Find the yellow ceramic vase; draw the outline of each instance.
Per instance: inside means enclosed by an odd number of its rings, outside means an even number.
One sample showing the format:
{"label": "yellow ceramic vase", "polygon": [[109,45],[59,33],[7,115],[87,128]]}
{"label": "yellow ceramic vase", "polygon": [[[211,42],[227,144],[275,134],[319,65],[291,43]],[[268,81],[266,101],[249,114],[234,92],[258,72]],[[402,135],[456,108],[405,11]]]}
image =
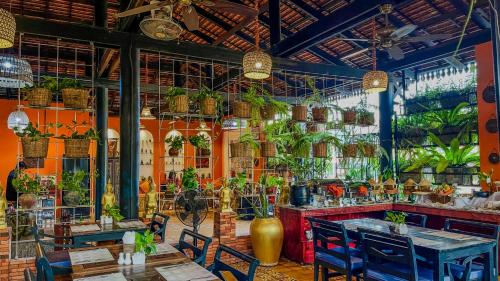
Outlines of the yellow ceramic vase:
{"label": "yellow ceramic vase", "polygon": [[278,264],[282,247],[284,231],[281,221],[277,218],[255,218],[251,223],[250,230],[252,246],[255,257],[260,261],[260,265],[265,266],[273,266]]}

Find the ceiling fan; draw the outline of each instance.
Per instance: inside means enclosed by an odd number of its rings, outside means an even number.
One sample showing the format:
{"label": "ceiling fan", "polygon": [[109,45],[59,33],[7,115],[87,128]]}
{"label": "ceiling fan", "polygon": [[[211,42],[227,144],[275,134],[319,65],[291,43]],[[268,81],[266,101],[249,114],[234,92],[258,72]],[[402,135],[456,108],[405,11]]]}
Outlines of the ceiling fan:
{"label": "ceiling fan", "polygon": [[[428,34],[420,36],[412,36],[414,37],[407,36],[418,28],[416,25],[410,24],[397,29],[389,25],[389,21],[388,17],[392,10],[393,9],[392,4],[384,4],[379,7],[380,11],[385,17],[385,22],[384,27],[375,32],[374,38],[370,39],[352,38],[338,38],[339,40],[350,41],[368,42],[375,45],[378,49],[386,51],[393,59],[400,60],[404,58],[404,52],[397,44],[405,42],[409,43],[429,41],[446,39],[452,36],[449,34]],[[372,48],[368,47],[349,54],[343,57],[344,60],[370,50]]]}
{"label": "ceiling fan", "polygon": [[[199,17],[195,7],[197,5],[207,6],[220,12],[226,12],[251,17],[255,17],[257,12],[256,9],[250,7],[242,4],[234,3],[224,0],[151,0],[150,4],[127,10],[116,15],[119,18],[135,15],[151,11],[152,15],[149,20],[156,19],[154,11],[164,11],[164,13],[171,13],[177,5],[181,10],[182,19],[189,31],[199,30]],[[171,14],[170,18],[171,21]]]}

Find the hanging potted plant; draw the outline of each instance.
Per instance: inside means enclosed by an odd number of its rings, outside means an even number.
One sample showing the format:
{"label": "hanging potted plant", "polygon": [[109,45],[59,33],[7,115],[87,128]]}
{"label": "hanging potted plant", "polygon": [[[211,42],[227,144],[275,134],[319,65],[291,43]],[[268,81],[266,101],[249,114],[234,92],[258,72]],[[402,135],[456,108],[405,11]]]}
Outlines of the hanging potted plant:
{"label": "hanging potted plant", "polygon": [[61,90],[63,102],[66,108],[85,109],[89,108],[88,107],[88,103],[90,95],[90,89],[84,88],[78,80],[69,78],[64,78],[59,84],[59,89]]}
{"label": "hanging potted plant", "polygon": [[309,78],[310,79],[306,79],[306,83],[308,88],[312,91],[312,95],[308,98],[307,103],[312,104],[313,104],[312,110],[312,117],[313,121],[320,123],[326,123],[328,118],[328,112],[329,108],[324,106],[321,106],[321,100],[320,91],[316,88],[314,80]]}
{"label": "hanging potted plant", "polygon": [[361,126],[370,126],[374,125],[375,122],[374,113],[368,110],[369,106],[368,106],[366,97],[364,97],[357,106],[356,113],[356,123]]}
{"label": "hanging potted plant", "polygon": [[250,105],[249,103],[245,101],[240,100],[238,101],[234,101],[233,104],[233,114],[235,117],[247,119],[250,118]]}
{"label": "hanging potted plant", "polygon": [[196,134],[198,135],[193,135],[188,138],[190,143],[196,148],[199,149],[200,155],[203,156],[210,156],[210,142],[207,136],[206,136],[202,134]]}
{"label": "hanging potted plant", "polygon": [[355,143],[346,143],[348,144],[344,144],[341,148],[343,158],[353,158],[357,157],[358,149],[358,145]]}
{"label": "hanging potted plant", "polygon": [[96,131],[92,128],[90,128],[84,132],[80,134],[77,129],[80,127],[88,125],[85,121],[79,124],[74,120],[70,125],[66,125],[66,127],[71,133],[71,135],[62,135],[56,138],[64,140],[64,156],[67,158],[87,158],[89,155],[90,142],[93,140],[99,141],[99,137]]}
{"label": "hanging potted plant", "polygon": [[259,149],[259,144],[252,134],[249,132],[240,136],[239,140],[230,144],[230,149],[231,157],[251,157],[252,155],[252,151],[255,150]]}
{"label": "hanging potted plant", "polygon": [[388,211],[385,220],[391,222],[389,226],[390,231],[397,234],[401,235],[405,235],[408,233],[408,229],[406,224],[405,223],[407,214],[403,212],[392,212]]}
{"label": "hanging potted plant", "polygon": [[362,156],[365,157],[370,158],[375,157],[377,150],[376,152],[377,146],[373,143],[375,142],[374,138],[370,135],[366,134],[368,135],[361,135],[357,142],[359,150]]}
{"label": "hanging potted plant", "polygon": [[178,87],[168,87],[166,91],[165,98],[169,108],[170,112],[177,113],[188,113],[189,109],[189,98],[187,93],[186,90]]}
{"label": "hanging potted plant", "polygon": [[157,253],[157,248],[156,244],[154,240],[154,233],[148,229],[142,234],[138,232],[135,233],[135,252],[132,256],[132,260],[133,264],[145,264],[146,256]]}
{"label": "hanging potted plant", "polygon": [[[270,210],[269,198],[266,193],[266,188],[273,188],[269,186],[264,186],[259,193],[260,201],[259,205],[253,203],[245,197],[244,197],[254,210],[255,217],[252,221],[250,227],[250,234],[252,243],[252,247],[255,257],[260,261],[260,265],[265,266],[273,266],[277,264],[279,260],[282,246],[284,233],[282,224],[280,220],[274,216],[274,212]],[[264,180],[264,182],[269,182],[271,181]]]}
{"label": "hanging potted plant", "polygon": [[189,168],[183,170],[181,182],[181,188],[183,192],[189,191],[198,190],[199,184],[198,182],[195,168],[191,167],[187,167]]}
{"label": "hanging potted plant", "polygon": [[200,114],[205,115],[213,116],[218,115],[222,108],[222,98],[221,94],[216,91],[214,91],[205,86],[203,86],[199,91],[196,96],[196,100],[198,101],[200,108]]}
{"label": "hanging potted plant", "polygon": [[17,172],[15,177],[12,182],[13,186],[20,195],[18,199],[19,206],[23,209],[32,209],[36,205],[38,196],[46,189],[42,185],[40,176],[36,175],[31,176],[23,172]]}
{"label": "hanging potted plant", "polygon": [[42,82],[38,86],[34,86],[30,88],[23,89],[26,93],[25,98],[28,102],[29,106],[38,107],[48,107],[52,101],[52,94],[57,92],[57,79],[52,77],[46,76],[42,76]]}
{"label": "hanging potted plant", "polygon": [[169,156],[174,157],[178,156],[180,151],[182,150],[185,139],[183,136],[175,136],[173,135],[171,136],[165,140],[165,143],[169,144],[169,148],[168,152]]}
{"label": "hanging potted plant", "polygon": [[458,137],[461,143],[465,136],[467,136],[470,131],[477,129],[477,111],[468,108],[469,104],[465,102],[458,104],[455,108],[448,110],[437,110],[428,113],[427,118],[432,133],[439,135],[441,140],[444,144],[449,145],[454,138]]}
{"label": "hanging potted plant", "polygon": [[58,187],[60,190],[64,190],[63,200],[66,206],[77,206],[84,202],[87,194],[87,190],[84,186],[84,180],[88,174],[80,169],[76,171],[72,172],[63,171],[61,181],[59,182]]}
{"label": "hanging potted plant", "polygon": [[256,86],[252,86],[248,88],[247,92],[242,95],[242,100],[246,102],[250,105],[250,116],[249,125],[254,127],[259,125],[261,120],[262,120],[261,115],[261,110],[265,104],[265,101],[263,96],[259,95]]}
{"label": "hanging potted plant", "polygon": [[347,108],[342,110],[343,124],[348,125],[352,125],[356,124],[357,118],[357,112],[355,108]]}
{"label": "hanging potted plant", "polygon": [[[27,127],[22,130],[15,131],[16,135],[21,138],[22,149],[24,158],[46,158],[48,153],[49,138],[53,136],[53,134],[48,132],[42,133],[38,128],[38,123],[35,127],[30,121]],[[52,128],[53,124],[49,123],[45,128]]]}
{"label": "hanging potted plant", "polygon": [[274,120],[276,116],[276,114],[284,115],[288,114],[289,110],[289,104],[285,102],[279,101],[270,96],[266,91],[265,94],[265,98],[266,102],[264,106],[261,108],[260,113],[262,119],[265,120]]}
{"label": "hanging potted plant", "polygon": [[333,145],[337,147],[339,146],[339,140],[337,137],[333,136],[328,133],[323,132],[321,133],[316,133],[312,134],[313,141],[312,148],[313,153],[313,157],[318,158],[328,158],[329,146]]}

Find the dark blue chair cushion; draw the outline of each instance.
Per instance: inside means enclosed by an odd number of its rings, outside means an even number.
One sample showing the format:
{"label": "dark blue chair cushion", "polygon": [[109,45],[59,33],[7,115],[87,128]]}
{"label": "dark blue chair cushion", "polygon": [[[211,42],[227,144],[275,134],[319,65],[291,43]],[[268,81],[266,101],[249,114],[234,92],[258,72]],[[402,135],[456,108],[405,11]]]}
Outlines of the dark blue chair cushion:
{"label": "dark blue chair cushion", "polygon": [[[470,276],[470,280],[482,280],[483,278],[484,268],[482,264],[472,263],[471,273]],[[460,279],[462,278],[465,270],[465,266],[464,265],[456,264],[450,264],[450,270],[454,277]]]}
{"label": "dark blue chair cushion", "polygon": [[57,267],[66,267],[70,268],[72,267],[71,262],[71,261],[67,260],[69,261],[62,261],[54,262],[50,262],[50,266],[52,267],[56,266]]}
{"label": "dark blue chair cushion", "polygon": [[[324,263],[331,264],[337,267],[346,269],[346,265],[344,261],[344,260],[322,252],[319,252],[315,254],[315,258],[319,261]],[[360,252],[356,249],[352,249],[352,252],[350,257],[351,259],[351,264],[352,266],[351,271],[354,271],[362,269],[363,265],[363,260],[358,256],[360,256]],[[345,252],[344,251],[344,249],[339,247],[332,250],[341,253]]]}
{"label": "dark blue chair cushion", "polygon": [[[395,276],[384,273],[372,268],[367,269],[367,278],[376,280],[385,281],[403,281],[407,280]],[[422,267],[418,267],[418,280],[427,281],[433,281],[433,271],[429,269]],[[395,269],[399,269],[403,273],[409,273],[409,268],[400,264],[393,263],[388,263],[387,266],[391,266]],[[451,279],[447,276],[443,280],[448,281]]]}

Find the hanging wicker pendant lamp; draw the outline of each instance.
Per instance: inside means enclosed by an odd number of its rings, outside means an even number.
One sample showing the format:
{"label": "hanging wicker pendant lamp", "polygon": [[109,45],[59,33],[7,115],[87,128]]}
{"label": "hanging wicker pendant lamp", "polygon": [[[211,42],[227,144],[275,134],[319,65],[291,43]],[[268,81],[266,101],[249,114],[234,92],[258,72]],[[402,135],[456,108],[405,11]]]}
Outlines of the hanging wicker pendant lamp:
{"label": "hanging wicker pendant lamp", "polygon": [[387,90],[388,82],[388,76],[386,72],[378,70],[376,70],[376,50],[375,33],[376,35],[375,26],[375,21],[373,21],[373,37],[372,56],[373,70],[369,71],[363,76],[362,85],[363,90],[369,94],[373,94],[383,92]]}
{"label": "hanging wicker pendant lamp", "polygon": [[[259,34],[259,26],[258,13],[257,11],[256,20],[256,35],[255,33],[256,41],[256,50],[246,53],[243,58],[243,72],[245,77],[251,79],[265,79],[269,77],[271,73],[272,63],[271,56],[259,49],[259,45],[260,41]],[[255,6],[258,12],[258,0]]]}
{"label": "hanging wicker pendant lamp", "polygon": [[16,24],[14,16],[9,12],[7,10],[3,9],[0,8],[0,48],[9,48],[13,47],[16,28]]}

